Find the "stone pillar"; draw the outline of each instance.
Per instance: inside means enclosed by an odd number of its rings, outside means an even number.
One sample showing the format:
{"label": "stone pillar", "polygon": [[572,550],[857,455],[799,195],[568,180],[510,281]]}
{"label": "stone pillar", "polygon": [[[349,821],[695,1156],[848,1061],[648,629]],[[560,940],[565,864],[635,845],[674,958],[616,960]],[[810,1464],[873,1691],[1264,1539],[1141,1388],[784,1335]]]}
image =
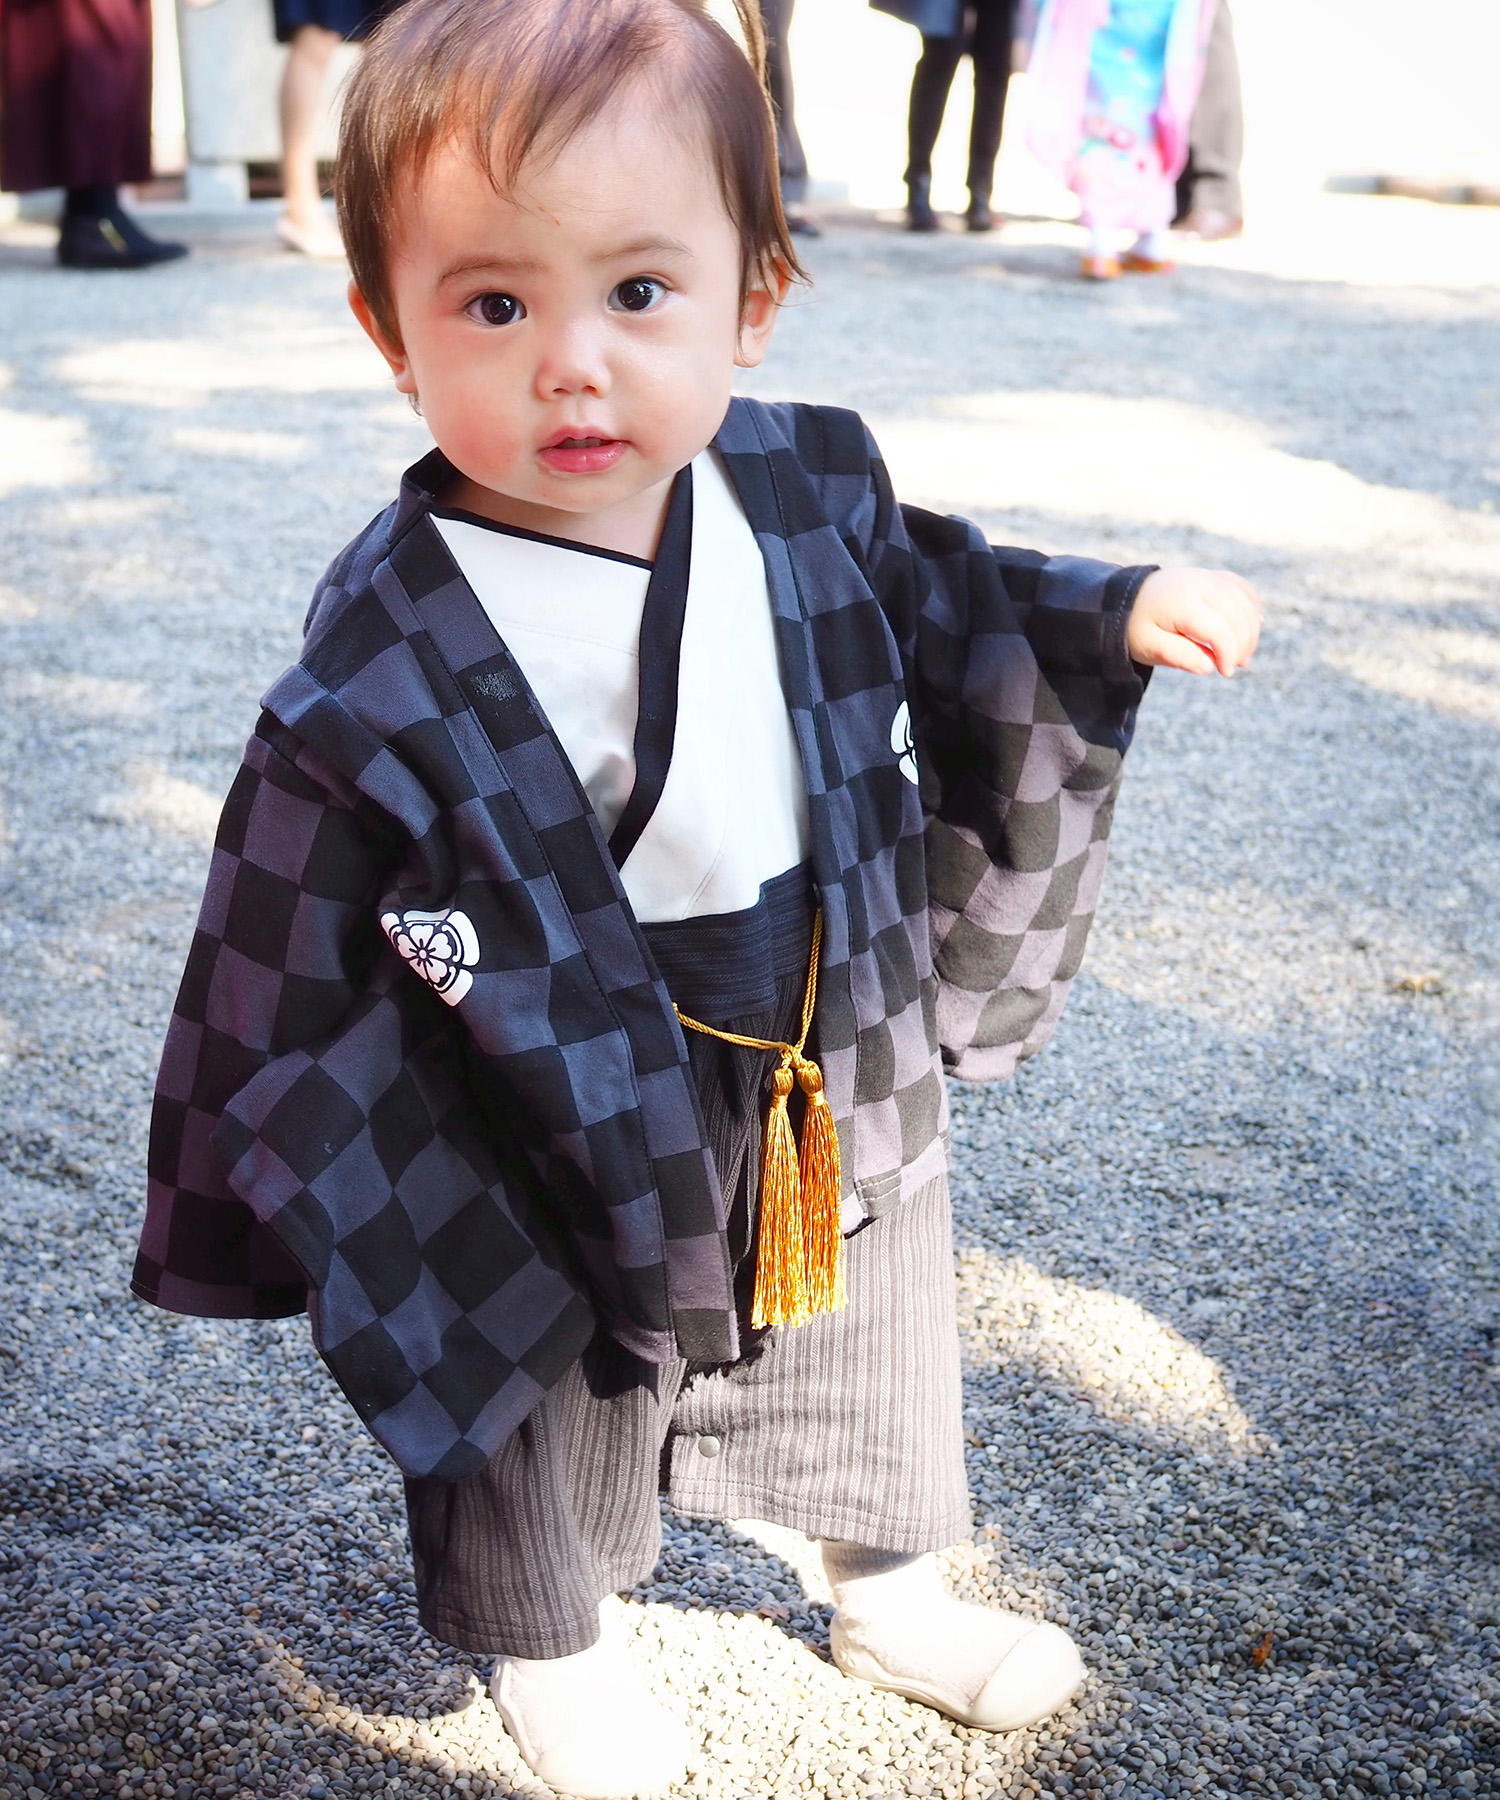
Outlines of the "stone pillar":
{"label": "stone pillar", "polygon": [[[280,152],[277,98],[285,49],[276,43],[270,0],[211,0],[198,4],[178,0],[177,17],[182,71],[187,153],[186,189],[190,202],[210,206],[242,204],[248,197],[247,162],[277,162]],[[331,160],[337,145],[338,95],[359,51],[352,44],[338,51],[329,85],[329,103],[320,144],[320,156]]]}

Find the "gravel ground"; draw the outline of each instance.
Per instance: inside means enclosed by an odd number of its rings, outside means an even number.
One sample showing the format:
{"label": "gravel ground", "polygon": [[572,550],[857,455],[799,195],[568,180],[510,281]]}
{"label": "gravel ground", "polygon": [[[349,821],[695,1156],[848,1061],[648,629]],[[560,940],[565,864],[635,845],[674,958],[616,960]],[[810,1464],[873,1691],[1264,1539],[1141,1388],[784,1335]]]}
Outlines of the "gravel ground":
{"label": "gravel ground", "polygon": [[[975,1541],[948,1559],[958,1588],[1059,1620],[1080,1636],[1092,1677],[1080,1702],[1042,1730],[991,1738],[846,1681],[826,1661],[827,1598],[793,1533],[669,1520],[662,1567],[626,1608],[655,1683],[702,1743],[685,1792],[706,1797],[943,1795],[1500,1795],[1500,1501],[1494,1484],[1500,1402],[1500,861],[1499,289],[1342,286],[1219,266],[1096,292],[1073,284],[1062,237],[1023,227],[989,243],[841,228],[813,248],[818,294],[793,312],[757,391],[854,403],[876,422],[906,496],[973,511],[995,537],[1117,556],[1227,561],[1263,584],[1272,618],[1257,670],[1229,686],[1158,677],[1145,710],[1095,946],[1056,1044],[1007,1088],[956,1090],[955,1160]],[[310,584],[424,442],[346,323],[340,273],[269,253],[258,234],[208,236],[188,264],[138,277],[73,277],[47,267],[41,233],[19,226],[0,241],[0,889],[0,1355],[9,1401],[0,1424],[0,1795],[536,1794],[482,1692],[483,1670],[416,1628],[398,1481],[309,1353],[304,1326],[195,1323],[146,1309],[127,1295],[153,1065],[196,908],[209,833],[262,687],[293,653]]]}

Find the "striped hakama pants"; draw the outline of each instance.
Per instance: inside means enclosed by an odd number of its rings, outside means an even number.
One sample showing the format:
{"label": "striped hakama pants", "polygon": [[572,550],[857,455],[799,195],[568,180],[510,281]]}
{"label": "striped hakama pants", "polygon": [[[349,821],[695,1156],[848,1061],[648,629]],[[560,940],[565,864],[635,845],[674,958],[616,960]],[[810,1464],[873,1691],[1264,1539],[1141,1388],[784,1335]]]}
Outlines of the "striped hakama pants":
{"label": "striped hakama pants", "polygon": [[[759,1125],[765,1076],[778,1059],[689,1033],[689,1049],[709,1140],[730,1206],[730,1249],[736,1265],[745,1354],[733,1365],[704,1368],[646,1364],[602,1333],[481,1471],[457,1484],[408,1478],[406,1492],[421,1621],[437,1638],[470,1652],[544,1658],[576,1653],[597,1639],[599,1600],[649,1577],[661,1549],[659,1494],[682,1514],[715,1519],[752,1518],[885,1550],[921,1554],[965,1538],[971,1522],[963,1454],[955,1286],[947,1182],[941,1177],[845,1242],[848,1307],[797,1327],[750,1332]],[[712,1005],[735,985],[703,974],[702,940],[686,926],[645,928],[663,972],[684,1009],[744,1035],[781,1040],[798,1032],[811,915],[772,935],[784,944],[771,986],[775,1002],[751,1012]]]}

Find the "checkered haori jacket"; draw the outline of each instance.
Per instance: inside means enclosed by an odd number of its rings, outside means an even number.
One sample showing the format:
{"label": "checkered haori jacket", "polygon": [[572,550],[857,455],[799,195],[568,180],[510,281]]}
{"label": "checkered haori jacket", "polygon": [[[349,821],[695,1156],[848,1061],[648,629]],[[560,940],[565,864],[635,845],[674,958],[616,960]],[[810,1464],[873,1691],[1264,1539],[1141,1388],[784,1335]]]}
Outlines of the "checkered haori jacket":
{"label": "checkered haori jacket", "polygon": [[[583,1348],[598,1322],[643,1359],[725,1361],[738,1354],[723,1206],[678,1023],[583,790],[518,667],[445,548],[429,508],[452,471],[437,452],[408,472],[399,499],[339,556],[314,597],[302,659],[272,686],[224,811],[198,926],[167,1037],[152,1119],[148,1209],[132,1287],[145,1300],[192,1315],[273,1317],[308,1308],[319,1352],[369,1428],[407,1472],[455,1480],[481,1466]],[[1146,570],[989,547],[970,524],[898,507],[866,427],[848,411],[734,401],[716,443],[765,556],[784,681],[809,793],[811,857],[825,921],[814,1038],[843,1151],[847,1222],[880,1215],[943,1169],[947,1128],[944,1076],[1002,1077],[1049,1035],[1079,962],[1102,876],[1111,809],[1143,682],[1124,649],[1127,615]]]}

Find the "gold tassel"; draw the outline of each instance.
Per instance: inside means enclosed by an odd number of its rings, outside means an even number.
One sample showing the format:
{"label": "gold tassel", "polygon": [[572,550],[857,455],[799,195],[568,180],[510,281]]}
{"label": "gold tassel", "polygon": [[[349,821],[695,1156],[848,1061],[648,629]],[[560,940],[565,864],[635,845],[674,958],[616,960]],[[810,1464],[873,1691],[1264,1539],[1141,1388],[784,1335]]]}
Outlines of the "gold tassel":
{"label": "gold tassel", "polygon": [[800,1155],[800,1213],[806,1275],[808,1315],[837,1311],[847,1304],[843,1265],[843,1237],[841,1227],[841,1168],[839,1147],[833,1117],[824,1093],[821,1071],[814,1062],[800,1060],[796,1074],[806,1100]]}
{"label": "gold tassel", "polygon": [[[841,1224],[841,1163],[836,1129],[817,1064],[803,1055],[814,1013],[822,935],[822,912],[815,916],[799,1041],[793,1045],[718,1030],[674,1009],[682,1026],[737,1046],[781,1053],[783,1062],[771,1075],[772,1100],[766,1118],[762,1157],[757,1263],[751,1322],[755,1328],[803,1323],[817,1314],[835,1311],[846,1305]],[[787,1104],[795,1081],[802,1089],[806,1103],[800,1157],[790,1123]]]}
{"label": "gold tassel", "polygon": [[756,1328],[804,1322],[809,1315],[802,1210],[799,1191],[799,1159],[787,1109],[793,1082],[791,1068],[784,1063],[771,1077],[772,1097],[765,1124],[761,1169],[758,1254],[751,1323]]}

